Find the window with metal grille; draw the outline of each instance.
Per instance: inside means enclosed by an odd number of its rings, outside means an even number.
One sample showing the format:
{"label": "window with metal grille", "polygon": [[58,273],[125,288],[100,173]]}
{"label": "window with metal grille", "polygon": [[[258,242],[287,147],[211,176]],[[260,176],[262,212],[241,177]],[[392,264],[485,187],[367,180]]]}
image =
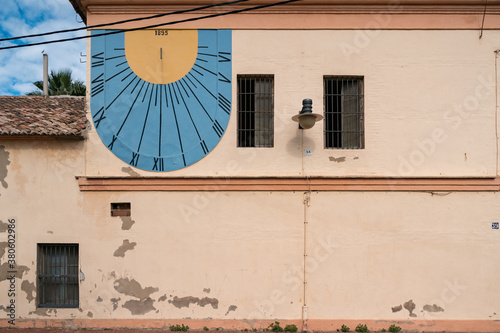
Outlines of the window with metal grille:
{"label": "window with metal grille", "polygon": [[324,76],[324,97],[325,115],[324,126],[325,148],[358,149],[364,148],[364,118],[363,114],[364,104],[364,90],[363,77],[352,77]]}
{"label": "window with metal grille", "polygon": [[238,125],[238,147],[274,147],[274,141],[274,75],[238,75],[237,79],[238,83],[238,115],[237,119]]}
{"label": "window with metal grille", "polygon": [[38,244],[37,275],[37,294],[39,307],[62,308],[77,308],[79,305],[79,293],[78,244]]}

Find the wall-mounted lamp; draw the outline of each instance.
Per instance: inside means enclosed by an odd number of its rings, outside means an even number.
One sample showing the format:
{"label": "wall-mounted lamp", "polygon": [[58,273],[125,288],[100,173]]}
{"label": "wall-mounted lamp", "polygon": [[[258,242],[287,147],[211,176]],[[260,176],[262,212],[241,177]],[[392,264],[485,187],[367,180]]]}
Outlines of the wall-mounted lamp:
{"label": "wall-mounted lamp", "polygon": [[313,127],[316,121],[322,120],[324,118],[322,115],[318,114],[312,113],[312,100],[310,99],[304,99],[302,103],[303,103],[303,107],[301,111],[296,115],[292,117],[292,121],[299,122],[299,129],[308,129]]}

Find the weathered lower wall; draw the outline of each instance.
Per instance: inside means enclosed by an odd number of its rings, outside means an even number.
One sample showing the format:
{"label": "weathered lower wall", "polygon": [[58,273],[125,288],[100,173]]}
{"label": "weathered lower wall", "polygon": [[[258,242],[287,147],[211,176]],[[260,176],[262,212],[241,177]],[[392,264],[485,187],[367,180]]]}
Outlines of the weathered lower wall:
{"label": "weathered lower wall", "polygon": [[[301,324],[305,300],[309,329],[337,329],[340,323],[368,322],[378,329],[392,321],[402,321],[413,329],[427,330],[438,327],[450,330],[453,324],[446,320],[463,320],[478,331],[493,327],[498,316],[500,287],[495,283],[500,271],[495,255],[499,250],[500,231],[491,229],[500,213],[499,195],[494,192],[414,193],[394,192],[224,192],[79,192],[73,171],[83,170],[82,143],[10,141],[2,143],[2,168],[7,170],[0,193],[2,212],[0,228],[1,259],[0,299],[7,300],[9,286],[6,263],[7,218],[16,217],[18,274],[16,298],[16,318],[18,325],[59,326],[164,326],[168,323],[187,323],[196,328],[208,327],[243,328],[262,327],[276,318]],[[80,305],[78,309],[41,309],[36,307],[36,243],[79,243],[82,278],[80,285]],[[111,202],[131,202],[131,217],[110,217]],[[304,294],[304,240],[306,245],[306,289]],[[8,312],[6,300],[1,309]],[[9,326],[4,319],[0,325]]]}

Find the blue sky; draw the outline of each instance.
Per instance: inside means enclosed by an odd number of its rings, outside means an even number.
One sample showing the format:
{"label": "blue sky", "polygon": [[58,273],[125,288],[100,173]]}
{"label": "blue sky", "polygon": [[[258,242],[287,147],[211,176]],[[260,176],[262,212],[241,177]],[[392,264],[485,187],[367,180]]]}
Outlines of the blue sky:
{"label": "blue sky", "polygon": [[[75,78],[85,82],[86,76],[86,63],[80,63],[85,61],[86,47],[86,39],[68,42],[6,50],[0,50],[0,95],[23,95],[36,89],[32,82],[42,80],[43,69],[42,60],[42,52],[47,53],[49,60],[49,70],[56,71],[65,68],[71,69]],[[12,37],[58,30],[75,28],[85,26],[75,12],[68,0],[2,0],[0,7],[0,38]],[[85,35],[85,30],[72,33],[47,36],[29,39],[25,39],[20,42],[16,41],[1,42],[1,46],[6,46],[23,43],[37,42],[61,38],[66,38]]]}

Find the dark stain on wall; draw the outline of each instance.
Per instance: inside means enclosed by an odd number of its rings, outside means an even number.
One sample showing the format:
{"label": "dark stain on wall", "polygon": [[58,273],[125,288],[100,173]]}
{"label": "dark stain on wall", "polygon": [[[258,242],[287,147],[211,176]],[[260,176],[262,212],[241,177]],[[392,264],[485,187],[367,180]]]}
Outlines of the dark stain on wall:
{"label": "dark stain on wall", "polygon": [[0,242],[0,258],[2,258],[6,251],[8,246],[8,242]]}
{"label": "dark stain on wall", "polygon": [[140,284],[135,279],[130,280],[127,278],[121,278],[114,281],[114,287],[118,292],[126,295],[135,297],[141,299],[145,299],[149,297],[153,293],[158,291],[158,288],[150,287],[142,288]]}
{"label": "dark stain on wall", "polygon": [[329,159],[330,161],[338,163],[344,162],[346,161],[346,157],[342,157],[336,158],[332,156],[330,156]]}
{"label": "dark stain on wall", "polygon": [[211,291],[211,289],[209,288],[205,288],[204,287],[203,292],[208,293],[212,292]]}
{"label": "dark stain on wall", "polygon": [[189,307],[191,303],[192,304],[196,304],[199,306],[203,307],[209,304],[215,309],[217,309],[219,301],[217,300],[218,299],[205,297],[200,299],[201,298],[190,296],[180,298],[176,296],[172,299],[174,300],[169,300],[169,303],[173,304],[176,308]]}
{"label": "dark stain on wall", "polygon": [[225,312],[226,317],[231,311],[236,311],[237,307],[238,306],[232,305],[230,305],[226,313]]}
{"label": "dark stain on wall", "polygon": [[399,305],[391,308],[393,313],[396,312],[398,312],[402,310],[403,309],[402,305]]}
{"label": "dark stain on wall", "polygon": [[428,305],[424,305],[423,310],[429,312],[444,312],[444,309],[437,305],[436,304],[430,305],[426,304]]}
{"label": "dark stain on wall", "polygon": [[0,182],[1,184],[4,188],[8,188],[8,185],[5,179],[7,176],[8,170],[6,166],[10,164],[9,157],[10,153],[5,150],[5,146],[1,145],[0,146]]}
{"label": "dark stain on wall", "polygon": [[134,177],[140,177],[140,174],[136,172],[130,167],[122,167],[121,171],[128,174],[129,176]]}
{"label": "dark stain on wall", "polygon": [[27,295],[27,299],[29,303],[36,298],[34,295],[36,292],[36,288],[34,283],[30,283],[29,281],[25,280],[23,280],[21,284],[21,290],[23,290]]}
{"label": "dark stain on wall", "polygon": [[[6,280],[12,273],[7,272],[11,270],[8,264],[8,262],[6,262],[1,265],[0,266],[0,282]],[[17,279],[21,279],[24,274],[30,270],[27,266],[24,266],[20,265],[16,267],[16,271],[15,275]]]}
{"label": "dark stain on wall", "polygon": [[124,257],[126,251],[133,250],[137,244],[136,242],[132,242],[132,243],[127,239],[125,239],[120,247],[115,251],[113,255],[116,257]]}
{"label": "dark stain on wall", "polygon": [[413,313],[414,310],[416,306],[415,305],[412,300],[408,300],[410,301],[406,302],[403,304],[404,308],[408,310],[409,312],[410,317],[417,317],[417,315]]}
{"label": "dark stain on wall", "polygon": [[135,222],[136,221],[132,220],[130,216],[120,216],[120,218],[122,222],[122,230],[130,230],[132,226]]}
{"label": "dark stain on wall", "polygon": [[159,302],[161,302],[166,301],[167,297],[167,295],[165,294],[159,298],[158,301]]}
{"label": "dark stain on wall", "polygon": [[89,311],[88,311],[87,315],[89,318],[93,318],[93,313]]}
{"label": "dark stain on wall", "polygon": [[118,302],[122,299],[120,298],[111,298],[110,300],[112,303],[113,307],[113,311],[115,311],[118,307]]}
{"label": "dark stain on wall", "polygon": [[50,317],[51,314],[57,314],[57,310],[53,309],[45,308],[38,308],[36,309],[38,310],[29,312],[30,315],[34,314],[39,316],[43,316]]}
{"label": "dark stain on wall", "polygon": [[95,300],[98,302],[102,302],[103,300],[99,295],[98,298]]}
{"label": "dark stain on wall", "polygon": [[8,223],[4,222],[1,219],[0,222],[0,232],[2,232],[2,233],[7,231],[8,227]]}
{"label": "dark stain on wall", "polygon": [[158,291],[160,289],[152,287],[148,287],[142,288],[139,282],[133,279],[123,278],[115,280],[114,284],[114,288],[120,293],[137,298],[139,300],[129,300],[124,303],[122,307],[127,309],[134,315],[141,315],[145,314],[150,311],[157,310],[154,307],[154,300],[149,296],[153,293]]}
{"label": "dark stain on wall", "polygon": [[127,309],[130,311],[132,315],[143,315],[150,311],[156,310],[157,309],[153,306],[154,302],[149,296],[148,298],[139,300],[129,300],[125,302],[122,306],[122,307]]}

